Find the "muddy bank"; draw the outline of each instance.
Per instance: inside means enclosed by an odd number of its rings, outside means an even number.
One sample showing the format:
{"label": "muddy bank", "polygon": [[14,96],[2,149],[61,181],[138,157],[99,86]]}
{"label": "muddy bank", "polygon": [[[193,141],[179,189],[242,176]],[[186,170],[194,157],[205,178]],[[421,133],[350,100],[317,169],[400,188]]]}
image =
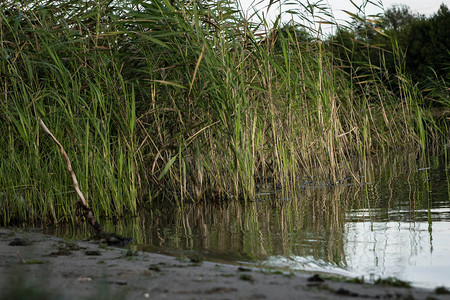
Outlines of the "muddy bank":
{"label": "muddy bank", "polygon": [[201,261],[195,257],[189,258],[178,258],[156,254],[136,252],[83,241],[69,241],[43,234],[37,230],[24,231],[16,229],[0,228],[0,299],[228,299],[341,299],[346,298],[359,299],[450,299],[450,295],[429,290],[343,282],[339,282],[317,276],[297,274],[289,274],[255,268],[251,269],[237,266]]}

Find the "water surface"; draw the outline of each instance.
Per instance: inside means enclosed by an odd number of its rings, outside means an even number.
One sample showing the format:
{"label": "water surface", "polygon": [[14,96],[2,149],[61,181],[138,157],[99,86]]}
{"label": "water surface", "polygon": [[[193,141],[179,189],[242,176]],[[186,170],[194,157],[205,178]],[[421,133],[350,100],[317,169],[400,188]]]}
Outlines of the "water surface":
{"label": "water surface", "polygon": [[401,156],[388,159],[383,163],[366,165],[356,181],[348,178],[336,184],[313,181],[300,183],[297,192],[288,194],[279,192],[262,192],[256,201],[247,203],[232,202],[217,204],[185,205],[183,209],[163,208],[156,207],[136,224],[139,249],[179,256],[200,255],[209,260],[225,262],[237,262],[285,269],[293,271],[323,272],[346,276],[363,277],[367,280],[392,276],[422,287],[450,286],[450,215],[449,186],[447,178],[448,166],[439,159],[418,163],[413,156]]}
{"label": "water surface", "polygon": [[296,191],[288,193],[272,190],[261,192],[256,201],[244,203],[233,201],[225,203],[191,205],[185,204],[183,209],[156,205],[137,218],[114,225],[105,226],[107,230],[134,237],[136,241],[136,249],[178,256],[200,255],[207,260],[230,263],[242,263],[300,272],[322,272],[351,277],[362,277],[366,280],[393,276],[399,279],[409,281],[416,286],[433,288],[439,286],[450,287],[450,207],[448,173],[448,164],[437,158],[424,162],[418,161],[415,155],[402,155],[360,165],[360,173],[353,176],[344,176],[338,183],[310,180],[300,182]]}

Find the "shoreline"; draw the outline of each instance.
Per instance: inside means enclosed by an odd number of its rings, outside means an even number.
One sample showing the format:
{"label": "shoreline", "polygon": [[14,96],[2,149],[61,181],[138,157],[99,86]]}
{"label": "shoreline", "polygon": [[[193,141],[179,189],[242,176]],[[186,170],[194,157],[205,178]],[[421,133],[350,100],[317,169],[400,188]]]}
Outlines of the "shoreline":
{"label": "shoreline", "polygon": [[180,258],[158,254],[115,248],[92,242],[68,240],[44,234],[42,230],[9,228],[1,227],[0,232],[0,299],[79,299],[300,299],[450,299],[450,294],[439,294],[434,290],[413,287],[409,288],[335,281],[321,276],[296,273],[284,273],[279,271],[204,261],[198,258]]}

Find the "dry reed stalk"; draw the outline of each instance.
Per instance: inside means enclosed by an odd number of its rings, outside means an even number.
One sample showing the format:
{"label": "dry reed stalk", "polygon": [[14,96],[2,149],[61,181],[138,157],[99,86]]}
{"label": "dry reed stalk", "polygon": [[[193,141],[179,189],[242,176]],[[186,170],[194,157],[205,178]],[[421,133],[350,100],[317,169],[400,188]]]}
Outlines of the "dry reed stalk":
{"label": "dry reed stalk", "polygon": [[104,233],[100,225],[96,219],[91,209],[87,205],[86,199],[81,191],[75,174],[72,168],[69,158],[62,145],[50,131],[42,120],[42,119],[38,118],[38,122],[43,129],[53,140],[58,146],[62,155],[64,158],[73,182],[73,186],[76,192],[80,199],[79,203],[84,212],[84,214],[90,225],[95,229],[97,233],[101,235]]}

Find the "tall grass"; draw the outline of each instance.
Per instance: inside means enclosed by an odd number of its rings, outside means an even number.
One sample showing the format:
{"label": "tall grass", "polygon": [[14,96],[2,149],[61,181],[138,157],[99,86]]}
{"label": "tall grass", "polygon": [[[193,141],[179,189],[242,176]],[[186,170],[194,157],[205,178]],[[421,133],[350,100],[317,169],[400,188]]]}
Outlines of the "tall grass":
{"label": "tall grass", "polygon": [[[246,260],[250,259],[265,260],[274,255],[310,257],[341,266],[346,264],[348,240],[347,235],[355,222],[365,222],[371,224],[382,222],[425,222],[429,208],[430,222],[434,220],[432,210],[445,205],[446,198],[445,177],[445,168],[448,164],[441,158],[436,157],[431,161],[416,159],[420,149],[414,153],[393,155],[352,162],[360,168],[357,179],[363,177],[364,183],[360,184],[349,176],[333,186],[327,182],[313,183],[309,181],[301,181],[299,188],[289,194],[289,198],[282,192],[271,189],[257,192],[256,201],[242,202],[234,201],[201,204],[185,203],[184,207],[179,209],[162,205],[155,205],[150,212],[143,210],[134,218],[124,218],[119,222],[104,222],[105,230],[134,238],[140,250],[163,252],[178,256],[193,251],[214,259],[223,258],[227,260]],[[81,238],[86,235],[86,228],[67,226],[61,226],[52,233],[69,238]],[[424,170],[424,166],[430,166],[430,171]]]}
{"label": "tall grass", "polygon": [[268,186],[294,188],[302,176],[334,180],[341,172],[354,172],[349,161],[365,157],[376,151],[388,151],[411,147],[426,147],[427,135],[440,136],[435,123],[420,106],[420,94],[399,69],[397,74],[400,96],[391,93],[377,71],[364,78],[353,75],[354,68],[336,57],[334,47],[294,25],[277,23],[269,28],[265,19],[258,25],[246,20],[231,2],[225,0],[212,2],[144,1],[137,0],[84,2],[20,1],[9,0],[0,5],[1,84],[0,103],[0,213],[3,223],[27,220],[47,220],[53,222],[73,220],[75,196],[63,161],[54,145],[39,129],[36,117],[41,117],[64,146],[72,161],[74,170],[80,179],[80,185],[96,215],[110,217],[135,214],[139,206],[159,198],[181,206],[187,200],[254,199],[257,187]]}

